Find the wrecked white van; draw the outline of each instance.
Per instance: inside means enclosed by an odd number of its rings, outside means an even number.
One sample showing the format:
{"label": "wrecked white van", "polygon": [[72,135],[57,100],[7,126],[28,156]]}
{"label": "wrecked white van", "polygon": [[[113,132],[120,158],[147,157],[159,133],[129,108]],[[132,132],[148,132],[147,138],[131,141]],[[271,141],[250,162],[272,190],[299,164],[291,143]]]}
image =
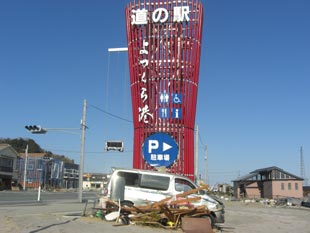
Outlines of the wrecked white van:
{"label": "wrecked white van", "polygon": [[[153,171],[130,169],[116,169],[112,173],[107,187],[104,194],[110,199],[115,201],[122,200],[120,201],[127,200],[131,201],[136,205],[145,205],[159,201],[170,196],[173,196],[199,187],[189,179],[185,177],[172,174]],[[205,205],[211,212],[211,216],[205,216],[210,218],[212,225],[218,223],[224,223],[224,204],[209,195],[204,191],[201,190],[194,194],[190,195],[190,197],[202,197],[199,201],[191,203],[194,205]]]}

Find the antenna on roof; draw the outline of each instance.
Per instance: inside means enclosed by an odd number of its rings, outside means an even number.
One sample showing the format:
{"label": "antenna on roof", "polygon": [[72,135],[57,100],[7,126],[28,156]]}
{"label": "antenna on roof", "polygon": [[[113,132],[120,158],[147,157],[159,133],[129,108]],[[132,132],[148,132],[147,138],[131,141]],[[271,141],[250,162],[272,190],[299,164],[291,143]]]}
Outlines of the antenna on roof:
{"label": "antenna on roof", "polygon": [[308,184],[308,180],[305,175],[304,159],[303,156],[303,148],[301,145],[300,150],[300,172],[301,178],[305,179],[303,181],[303,186],[307,186]]}

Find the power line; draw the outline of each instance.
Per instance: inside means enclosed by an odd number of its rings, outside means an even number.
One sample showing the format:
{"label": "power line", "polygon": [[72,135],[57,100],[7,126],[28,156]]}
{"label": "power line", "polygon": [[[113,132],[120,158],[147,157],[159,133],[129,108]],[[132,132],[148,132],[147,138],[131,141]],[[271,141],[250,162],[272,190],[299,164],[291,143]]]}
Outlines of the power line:
{"label": "power line", "polygon": [[238,171],[210,171],[209,174],[238,174]]}
{"label": "power line", "polygon": [[88,105],[98,110],[99,111],[103,112],[104,113],[120,120],[121,120],[125,121],[129,123],[133,123],[133,121],[131,120],[129,120],[119,116],[106,111],[94,105],[90,104]]}
{"label": "power line", "polygon": [[[131,120],[126,119],[117,115],[113,114],[98,107],[94,105],[90,104],[88,106],[95,108],[95,109],[104,113],[120,120],[121,120],[125,121],[129,123],[133,123],[133,121]],[[200,134],[200,132],[198,132],[198,135],[200,143],[203,145],[204,148],[206,145],[203,141],[202,138]]]}
{"label": "power line", "polygon": [[200,133],[198,131],[198,135],[200,143],[203,145],[204,148],[206,145],[207,144],[203,143]]}
{"label": "power line", "polygon": [[[80,151],[74,150],[70,150],[54,149],[49,148],[45,151],[52,151],[69,153],[80,153]],[[104,151],[87,151],[84,153],[91,154],[96,154],[111,153],[111,151],[106,151],[102,150]],[[125,153],[132,152],[134,151],[131,150],[126,150]]]}
{"label": "power line", "polygon": [[[104,110],[103,109],[91,104],[87,105],[91,107],[92,107],[97,110],[106,114],[120,120],[125,121],[129,123],[133,123],[133,121],[131,120],[126,119],[117,115],[116,115]],[[200,134],[200,132],[198,132],[198,134],[199,142],[203,145],[201,146],[204,146],[199,148],[205,148],[206,144],[204,143]]]}

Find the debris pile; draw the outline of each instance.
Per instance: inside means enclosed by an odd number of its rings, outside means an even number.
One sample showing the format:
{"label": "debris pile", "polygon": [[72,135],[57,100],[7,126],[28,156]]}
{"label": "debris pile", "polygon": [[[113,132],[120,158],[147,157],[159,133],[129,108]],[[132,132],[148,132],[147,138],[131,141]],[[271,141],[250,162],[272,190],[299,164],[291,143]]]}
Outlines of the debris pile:
{"label": "debris pile", "polygon": [[281,198],[277,200],[276,205],[279,206],[301,206],[302,199],[298,198],[288,197],[284,198]]}
{"label": "debris pile", "polygon": [[207,216],[210,216],[210,212],[205,205],[197,206],[192,205],[191,203],[200,200],[200,197],[188,197],[192,194],[207,187],[202,186],[202,187],[179,194],[173,197],[169,197],[157,202],[144,206],[135,206],[132,202],[127,200],[115,202],[106,198],[101,202],[101,208],[96,208],[96,216],[100,216],[107,221],[114,221],[118,225],[138,224],[156,226],[171,229],[176,229],[182,226],[182,218],[193,218],[206,217],[206,221],[211,225],[211,223]]}
{"label": "debris pile", "polygon": [[310,207],[310,201],[304,201],[306,200],[302,198],[286,197],[285,198],[273,199],[264,199],[260,200],[250,199],[243,200],[243,201],[245,204],[254,203],[258,202],[266,206],[273,207]]}

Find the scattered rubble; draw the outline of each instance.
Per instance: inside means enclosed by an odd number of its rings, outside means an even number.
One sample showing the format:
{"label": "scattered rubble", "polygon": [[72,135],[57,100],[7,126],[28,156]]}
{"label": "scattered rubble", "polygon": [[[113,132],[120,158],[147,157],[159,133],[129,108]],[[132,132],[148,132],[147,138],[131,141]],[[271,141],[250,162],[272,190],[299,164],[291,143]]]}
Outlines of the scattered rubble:
{"label": "scattered rubble", "polygon": [[287,207],[302,207],[300,206],[306,207],[310,207],[310,201],[305,201],[305,199],[290,197],[285,197],[287,198],[271,199],[246,199],[238,200],[246,204],[255,203],[259,203],[265,206],[276,207],[282,207],[280,206]]}
{"label": "scattered rubble", "polygon": [[297,198],[288,197],[286,198],[282,198],[277,200],[276,205],[279,206],[301,206],[302,200],[303,199]]}
{"label": "scattered rubble", "polygon": [[163,228],[168,229],[176,229],[181,228],[186,232],[190,232],[186,229],[190,228],[192,230],[196,227],[202,228],[201,224],[195,224],[193,223],[199,221],[203,223],[204,233],[212,232],[212,217],[209,211],[205,205],[198,206],[194,206],[190,203],[200,199],[200,197],[191,198],[187,196],[189,195],[205,188],[206,187],[199,187],[201,188],[194,189],[175,196],[166,198],[158,202],[143,206],[136,206],[130,201],[120,201],[116,202],[108,199],[105,197],[100,197],[99,206],[93,208],[94,210],[94,216],[109,221],[115,222],[115,226],[119,226],[131,224],[137,224]]}

